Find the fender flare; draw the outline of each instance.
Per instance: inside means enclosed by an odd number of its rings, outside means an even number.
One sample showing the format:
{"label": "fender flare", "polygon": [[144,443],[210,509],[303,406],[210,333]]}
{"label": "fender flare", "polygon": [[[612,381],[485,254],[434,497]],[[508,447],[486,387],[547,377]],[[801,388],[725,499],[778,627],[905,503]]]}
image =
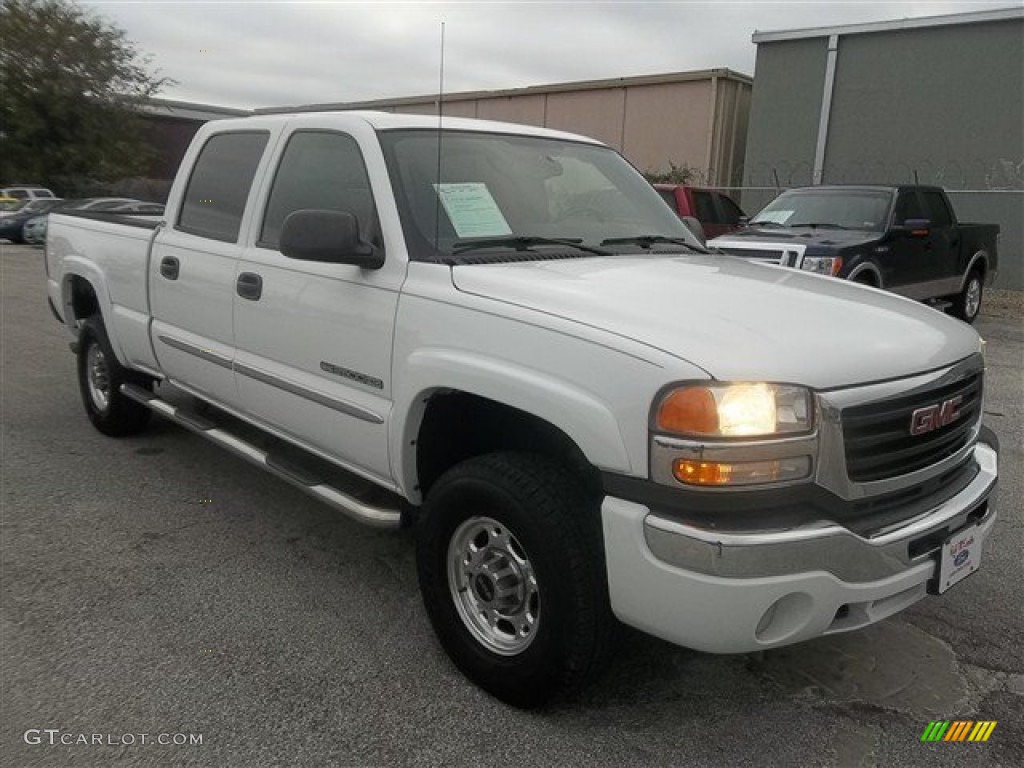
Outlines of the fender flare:
{"label": "fender flare", "polygon": [[883,289],[884,285],[880,270],[871,261],[864,261],[852,270],[846,279],[851,282],[855,282],[855,278],[862,273],[868,272],[874,275],[878,287]]}
{"label": "fender flare", "polygon": [[113,324],[110,320],[113,312],[113,306],[104,273],[91,261],[76,255],[64,256],[61,278],[61,294],[62,308],[66,325],[77,338],[78,332],[77,321],[84,319],[76,316],[73,309],[72,290],[72,280],[77,277],[89,283],[93,290],[110,344],[121,365],[127,366],[127,360],[122,349]]}
{"label": "fender flare", "polygon": [[983,265],[983,271],[987,274],[989,270],[988,263],[988,255],[986,251],[980,250],[973,255],[968,263],[967,267],[961,276],[959,292],[963,291],[966,285],[967,279],[971,272],[979,262]]}
{"label": "fender flare", "polygon": [[420,348],[406,362],[403,391],[396,391],[393,413],[405,417],[390,419],[389,430],[393,475],[411,502],[418,502],[416,442],[430,396],[438,392],[460,392],[481,397],[530,414],[558,429],[571,439],[590,463],[601,469],[629,473],[631,468],[630,456],[613,410],[591,392],[544,372],[520,367],[506,360],[453,349],[437,348]]}

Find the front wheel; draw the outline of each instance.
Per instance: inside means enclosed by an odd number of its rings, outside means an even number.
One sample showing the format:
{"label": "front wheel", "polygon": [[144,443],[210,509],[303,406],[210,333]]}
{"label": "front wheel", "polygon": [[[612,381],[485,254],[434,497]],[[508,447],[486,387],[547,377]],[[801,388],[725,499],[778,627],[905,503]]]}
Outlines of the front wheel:
{"label": "front wheel", "polygon": [[983,276],[979,271],[973,270],[968,276],[962,291],[954,300],[952,312],[956,317],[969,323],[974,323],[980,311],[983,289]]}
{"label": "front wheel", "polygon": [[91,422],[103,434],[118,437],[136,434],[144,429],[148,423],[151,412],[148,408],[132,400],[121,393],[120,388],[123,383],[134,383],[148,388],[151,384],[148,378],[127,369],[120,365],[114,353],[102,322],[98,317],[91,317],[83,323],[79,337],[78,360],[78,375],[80,391],[84,407]]}
{"label": "front wheel", "polygon": [[578,687],[598,673],[608,658],[615,624],[608,603],[605,567],[598,509],[577,479],[551,459],[531,454],[501,453],[472,458],[448,471],[431,489],[418,524],[417,563],[423,601],[435,631],[448,656],[467,677],[496,697],[517,707],[538,706],[562,690]]}

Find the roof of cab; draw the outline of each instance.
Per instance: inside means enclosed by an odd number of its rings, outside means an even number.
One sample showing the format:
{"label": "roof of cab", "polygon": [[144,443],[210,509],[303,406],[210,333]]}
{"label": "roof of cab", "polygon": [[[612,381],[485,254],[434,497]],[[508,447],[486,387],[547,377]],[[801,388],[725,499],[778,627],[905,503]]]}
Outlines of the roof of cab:
{"label": "roof of cab", "polygon": [[933,188],[920,185],[878,184],[823,184],[817,185],[791,188],[785,192],[798,193],[804,193],[859,192],[883,192],[890,193],[904,188],[927,189]]}
{"label": "roof of cab", "polygon": [[[347,110],[320,111],[302,107],[259,110],[251,117],[215,121],[218,127],[242,124],[255,120],[276,119],[287,121],[298,117],[315,119],[319,123],[326,126],[334,123],[343,125],[357,119],[366,123],[376,130],[417,129],[438,129],[439,119],[437,115],[401,114],[375,111]],[[469,118],[443,116],[440,121],[444,130],[453,130],[519,134],[598,144],[602,142],[586,136],[529,125]]]}

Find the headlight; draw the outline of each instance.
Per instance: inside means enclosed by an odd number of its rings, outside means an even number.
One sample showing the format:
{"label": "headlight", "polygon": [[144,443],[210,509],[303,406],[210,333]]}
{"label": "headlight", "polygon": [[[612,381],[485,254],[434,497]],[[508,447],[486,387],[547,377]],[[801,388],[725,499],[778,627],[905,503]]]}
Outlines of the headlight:
{"label": "headlight", "polygon": [[812,410],[810,406],[810,392],[805,388],[791,385],[760,383],[741,383],[733,384],[703,383],[673,389],[662,397],[655,411],[654,426],[658,432],[703,437],[766,437],[810,432],[812,425]]}
{"label": "headlight", "polygon": [[805,256],[801,265],[802,270],[824,275],[829,275],[834,276],[839,274],[843,264],[843,257],[835,256],[822,257],[818,256]]}

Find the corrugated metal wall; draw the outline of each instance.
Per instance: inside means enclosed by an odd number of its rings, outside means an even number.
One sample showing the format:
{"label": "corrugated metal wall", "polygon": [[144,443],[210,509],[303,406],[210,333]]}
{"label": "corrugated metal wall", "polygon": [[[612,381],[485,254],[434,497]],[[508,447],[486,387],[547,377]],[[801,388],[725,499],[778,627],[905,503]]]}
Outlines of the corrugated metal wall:
{"label": "corrugated metal wall", "polygon": [[[540,86],[509,91],[445,95],[444,115],[483,118],[552,128],[591,136],[619,149],[634,165],[645,171],[667,171],[671,164],[696,169],[699,183],[717,186],[736,184],[741,178],[750,106],[751,80],[726,70]],[[331,106],[355,109],[380,109],[404,113],[435,114],[437,109],[436,96],[426,96]]]}

